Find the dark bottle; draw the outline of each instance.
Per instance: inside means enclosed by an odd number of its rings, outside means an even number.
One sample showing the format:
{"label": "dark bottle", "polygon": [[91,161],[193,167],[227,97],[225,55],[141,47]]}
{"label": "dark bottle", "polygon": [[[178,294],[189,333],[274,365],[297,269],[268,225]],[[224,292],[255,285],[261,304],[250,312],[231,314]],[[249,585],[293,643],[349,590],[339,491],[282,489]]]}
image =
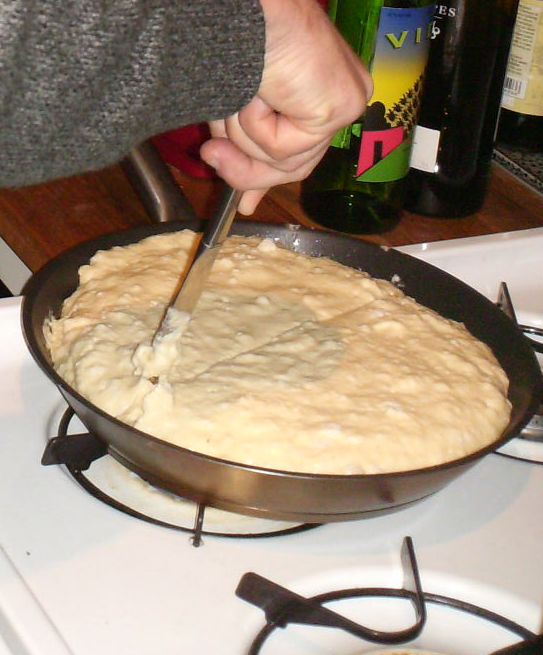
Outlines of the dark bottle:
{"label": "dark bottle", "polygon": [[502,145],[515,151],[522,153],[543,153],[543,115],[531,115],[508,110],[502,107],[500,115],[499,125],[497,139],[498,146]]}
{"label": "dark bottle", "polygon": [[363,117],[357,122],[338,132],[323,159],[302,186],[301,202],[306,214],[317,224],[339,231],[355,234],[381,233],[391,228],[398,222],[403,199],[403,182],[408,171],[411,139],[420,103],[422,80],[427,59],[435,4],[433,0],[331,0],[328,4],[330,17],[353,49],[370,70],[374,81],[374,95]]}
{"label": "dark bottle", "polygon": [[425,86],[412,152],[406,208],[417,213],[439,217],[462,217],[476,212],[483,204],[488,180],[505,74],[518,0],[450,0],[440,2],[436,8],[435,30],[430,49]]}
{"label": "dark bottle", "polygon": [[543,0],[520,0],[515,24],[505,80],[497,137],[497,143],[517,151],[530,153],[543,152]]}

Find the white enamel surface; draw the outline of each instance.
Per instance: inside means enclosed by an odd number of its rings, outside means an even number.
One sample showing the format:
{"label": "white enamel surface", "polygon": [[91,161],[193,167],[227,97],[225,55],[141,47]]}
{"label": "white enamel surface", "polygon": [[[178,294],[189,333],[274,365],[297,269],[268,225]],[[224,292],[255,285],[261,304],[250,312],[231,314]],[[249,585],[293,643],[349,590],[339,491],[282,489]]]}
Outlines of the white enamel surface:
{"label": "white enamel surface", "polygon": [[[263,612],[238,599],[233,593],[242,575],[251,570],[305,595],[348,586],[401,587],[402,577],[399,552],[405,535],[412,536],[425,591],[460,597],[506,615],[534,631],[542,629],[543,585],[543,467],[492,454],[435,496],[396,514],[328,526],[279,538],[236,540],[207,536],[201,549],[192,548],[187,534],[137,521],[103,505],[87,495],[61,469],[39,465],[46,440],[54,435],[63,400],[29,357],[20,332],[18,298],[0,302],[0,629],[0,655],[66,655],[243,654],[263,622]],[[456,273],[494,299],[499,280],[507,279],[519,317],[543,321],[543,286],[540,261],[543,250],[543,229],[513,235],[409,247],[416,254]],[[473,631],[446,618],[454,643],[434,628],[415,646],[451,655],[481,655],[515,639],[478,627]],[[309,650],[287,630],[263,650],[263,655],[309,653],[315,654],[356,655],[378,650],[378,646],[353,641],[340,633],[324,630],[322,641],[312,631],[310,640],[318,640]],[[364,610],[364,618],[380,620],[395,613],[378,609]],[[481,282],[474,283],[470,252],[482,266]],[[490,272],[504,253],[506,272]],[[526,264],[523,275],[529,289],[523,290],[520,269]],[[507,263],[510,254],[520,257],[515,265]],[[456,265],[455,251],[465,268]],[[345,611],[361,612],[360,606]]]}
{"label": "white enamel surface", "polygon": [[31,275],[31,271],[1,237],[0,240],[0,278],[13,295],[17,295],[21,293],[24,285]]}
{"label": "white enamel surface", "polygon": [[507,283],[519,321],[543,326],[543,227],[514,232],[406,246],[398,249],[428,262],[458,277],[493,301],[497,299],[499,283],[503,280]]}

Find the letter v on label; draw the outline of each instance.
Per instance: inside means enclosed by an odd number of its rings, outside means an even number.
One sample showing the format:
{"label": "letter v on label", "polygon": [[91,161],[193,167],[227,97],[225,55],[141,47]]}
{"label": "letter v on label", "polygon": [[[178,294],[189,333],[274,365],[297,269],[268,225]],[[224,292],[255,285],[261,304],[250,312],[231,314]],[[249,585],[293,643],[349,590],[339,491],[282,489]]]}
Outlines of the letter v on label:
{"label": "letter v on label", "polygon": [[398,39],[395,34],[391,33],[387,33],[386,38],[387,36],[387,38],[394,48],[401,48],[403,45],[407,36],[408,32],[409,31],[403,31],[401,34],[400,38]]}

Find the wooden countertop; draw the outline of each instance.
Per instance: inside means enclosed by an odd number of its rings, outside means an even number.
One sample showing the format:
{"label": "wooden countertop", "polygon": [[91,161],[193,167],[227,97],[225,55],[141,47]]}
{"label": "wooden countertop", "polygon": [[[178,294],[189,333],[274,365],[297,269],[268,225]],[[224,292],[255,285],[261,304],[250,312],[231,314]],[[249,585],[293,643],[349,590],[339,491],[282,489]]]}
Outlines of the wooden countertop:
{"label": "wooden countertop", "polygon": [[[23,189],[0,191],[0,236],[32,271],[36,271],[50,259],[61,252],[87,239],[122,229],[148,223],[150,219],[119,165],[104,170]],[[385,235],[361,237],[369,241],[392,246],[517,230],[543,226],[543,196],[530,189],[499,165],[495,164],[485,204],[481,211],[474,215],[463,219],[441,219],[427,218],[405,212],[399,224]],[[252,218],[260,221],[312,225],[299,206],[299,184],[290,184],[272,190],[263,201]],[[207,218],[216,198],[219,187],[218,182],[191,178],[175,171],[175,176],[199,217]]]}

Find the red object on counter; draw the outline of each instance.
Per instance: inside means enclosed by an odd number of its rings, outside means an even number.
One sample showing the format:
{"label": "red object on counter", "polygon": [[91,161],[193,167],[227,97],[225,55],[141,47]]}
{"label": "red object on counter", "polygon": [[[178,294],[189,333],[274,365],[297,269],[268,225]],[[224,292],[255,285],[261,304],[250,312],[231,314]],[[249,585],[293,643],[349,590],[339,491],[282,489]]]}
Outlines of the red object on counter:
{"label": "red object on counter", "polygon": [[186,174],[196,178],[213,178],[215,174],[214,170],[202,161],[199,154],[200,145],[210,138],[210,132],[206,123],[187,126],[155,136],[153,140],[163,159],[170,165]]}

